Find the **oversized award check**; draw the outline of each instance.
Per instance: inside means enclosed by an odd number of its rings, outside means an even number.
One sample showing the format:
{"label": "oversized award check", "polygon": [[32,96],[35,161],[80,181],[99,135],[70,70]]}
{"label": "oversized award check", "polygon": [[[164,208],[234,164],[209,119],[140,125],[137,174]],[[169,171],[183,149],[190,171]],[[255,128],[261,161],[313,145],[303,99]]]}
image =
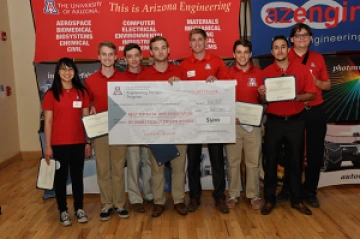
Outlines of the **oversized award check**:
{"label": "oversized award check", "polygon": [[91,139],[92,138],[103,136],[107,134],[108,134],[108,112],[106,111],[107,112],[102,112],[97,114],[89,115],[82,118],[87,137]]}
{"label": "oversized award check", "polygon": [[285,101],[290,100],[294,100],[296,97],[296,81],[294,76],[282,76],[284,77],[269,78],[265,78],[264,82],[266,89],[265,100],[268,102]]}
{"label": "oversized award check", "polygon": [[262,120],[264,108],[262,105],[242,102],[236,102],[236,118],[238,118],[241,124],[256,126],[260,126],[262,122]]}
{"label": "oversized award check", "polygon": [[203,81],[184,81],[174,82],[173,87],[167,82],[108,82],[109,118],[109,143],[113,145],[120,144],[180,144],[203,143],[231,143],[235,142],[235,89],[236,81],[225,81],[219,80],[213,83],[206,83]]}

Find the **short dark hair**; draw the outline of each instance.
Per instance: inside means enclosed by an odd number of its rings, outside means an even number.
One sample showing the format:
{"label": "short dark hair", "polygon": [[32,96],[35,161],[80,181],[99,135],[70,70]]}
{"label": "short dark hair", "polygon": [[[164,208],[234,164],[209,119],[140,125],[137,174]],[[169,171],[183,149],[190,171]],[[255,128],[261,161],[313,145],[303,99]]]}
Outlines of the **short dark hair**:
{"label": "short dark hair", "polygon": [[201,34],[205,39],[207,38],[207,34],[206,34],[205,30],[204,30],[200,28],[195,28],[191,30],[189,34],[189,40],[191,40],[192,36],[192,35],[197,34]]}
{"label": "short dark hair", "polygon": [[250,52],[252,52],[252,45],[251,41],[250,41],[246,39],[242,39],[235,41],[235,42],[233,46],[233,53],[235,53],[235,51],[238,45],[241,45],[245,47],[249,48]]}
{"label": "short dark hair", "polygon": [[[306,30],[309,35],[312,36],[313,34],[311,29],[307,24],[301,23],[297,23],[292,29],[290,33],[290,34],[289,38],[294,37],[296,33],[302,30],[302,29]],[[293,45],[292,41],[291,44]]]}
{"label": "short dark hair", "polygon": [[128,44],[124,47],[123,54],[124,52],[124,57],[126,57],[126,53],[131,50],[134,49],[138,49],[140,53],[142,52],[140,46],[138,44],[134,43],[130,43]]}
{"label": "short dark hair", "polygon": [[150,41],[149,45],[151,50],[152,50],[152,43],[159,41],[165,41],[167,46],[168,47],[169,47],[169,43],[168,43],[167,39],[160,35],[153,37]]}
{"label": "short dark hair", "polygon": [[273,47],[273,43],[277,40],[284,40],[286,43],[288,48],[289,46],[289,44],[287,38],[283,35],[277,35],[279,36],[275,36],[272,41],[271,46],[271,50]]}
{"label": "short dark hair", "polygon": [[98,53],[100,56],[100,52],[101,48],[105,46],[106,47],[113,49],[115,51],[115,55],[117,51],[116,52],[116,48],[115,44],[109,41],[104,41],[100,43],[98,47]]}

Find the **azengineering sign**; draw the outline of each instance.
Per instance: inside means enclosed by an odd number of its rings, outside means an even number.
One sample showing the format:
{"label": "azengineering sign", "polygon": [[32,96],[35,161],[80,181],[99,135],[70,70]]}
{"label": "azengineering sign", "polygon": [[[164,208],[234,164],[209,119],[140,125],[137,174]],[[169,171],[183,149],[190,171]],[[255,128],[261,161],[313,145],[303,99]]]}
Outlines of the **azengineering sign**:
{"label": "azengineering sign", "polygon": [[272,2],[263,6],[261,10],[261,20],[268,26],[274,28],[287,28],[299,23],[303,23],[307,24],[314,29],[329,29],[337,27],[340,22],[355,22],[356,16],[358,9],[360,15],[360,5],[356,6],[348,6],[348,1],[343,1],[341,4],[334,0],[309,0],[301,6],[298,6],[292,3],[281,1]]}

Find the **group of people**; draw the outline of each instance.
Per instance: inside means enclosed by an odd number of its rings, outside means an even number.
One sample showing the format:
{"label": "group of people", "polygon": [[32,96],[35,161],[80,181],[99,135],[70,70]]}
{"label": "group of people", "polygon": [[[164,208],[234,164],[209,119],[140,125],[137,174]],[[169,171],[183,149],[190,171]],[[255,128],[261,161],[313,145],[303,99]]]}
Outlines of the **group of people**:
{"label": "group of people", "polygon": [[[56,67],[53,85],[44,98],[43,104],[46,142],[45,157],[48,162],[52,157],[61,163],[60,169],[56,171],[54,184],[61,225],[66,226],[73,224],[67,211],[66,196],[66,182],[69,168],[72,181],[75,215],[79,222],[87,222],[88,218],[83,209],[83,178],[84,158],[91,154],[92,144],[95,151],[97,176],[102,207],[99,220],[108,221],[114,212],[122,218],[129,218],[129,212],[125,206],[126,199],[125,188],[124,167],[127,160],[128,174],[128,195],[132,210],[139,213],[145,213],[144,200],[153,202],[151,216],[156,217],[163,213],[166,201],[164,190],[164,165],[159,166],[155,158],[146,146],[109,145],[108,136],[104,136],[91,140],[86,138],[81,121],[82,116],[108,111],[107,98],[107,82],[118,81],[167,81],[172,85],[174,81],[187,80],[203,80],[207,82],[213,82],[217,80],[236,79],[236,101],[265,105],[267,118],[265,123],[264,150],[264,203],[260,196],[260,159],[263,140],[263,131],[261,126],[245,126],[236,118],[236,144],[208,144],[214,190],[212,195],[217,209],[223,214],[229,213],[229,208],[234,208],[239,201],[241,184],[240,169],[243,150],[245,155],[246,175],[246,197],[254,209],[260,209],[261,214],[266,215],[271,213],[276,203],[290,198],[292,207],[304,214],[310,215],[311,211],[302,201],[313,207],[319,207],[316,191],[322,159],[323,147],[326,125],[324,114],[320,106],[322,102],[321,91],[331,88],[323,57],[319,54],[308,49],[312,39],[311,29],[306,24],[297,24],[290,33],[291,49],[285,36],[276,36],[271,43],[271,53],[275,59],[273,63],[262,71],[251,64],[252,45],[250,41],[243,39],[235,41],[233,48],[234,66],[228,68],[220,57],[206,51],[207,34],[202,28],[190,30],[189,41],[193,54],[176,65],[169,62],[169,42],[162,36],[156,36],[150,40],[150,54],[154,61],[151,67],[142,67],[141,62],[143,57],[141,49],[137,44],[131,43],[125,46],[123,54],[127,64],[126,72],[118,72],[114,66],[117,56],[116,46],[110,42],[100,42],[98,49],[98,57],[101,63],[101,68],[85,80],[85,86],[81,84],[76,66],[72,60],[67,58],[60,59]],[[201,177],[200,168],[202,144],[176,145],[180,155],[170,161],[172,182],[171,189],[175,210],[181,215],[196,211],[201,203]],[[296,78],[296,99],[282,102],[265,102],[266,89],[264,85],[264,78],[279,77],[293,74]],[[280,194],[276,197],[277,179],[277,158],[281,144],[286,144],[286,153],[289,159],[286,166],[286,181]],[[225,176],[223,150],[225,146],[228,163],[228,200],[225,194]],[[304,153],[305,130],[306,134],[307,165],[304,185],[301,180]],[[189,194],[190,198],[189,203],[185,204],[185,171],[188,171]],[[143,184],[143,194],[139,189],[139,168],[140,164]]]}

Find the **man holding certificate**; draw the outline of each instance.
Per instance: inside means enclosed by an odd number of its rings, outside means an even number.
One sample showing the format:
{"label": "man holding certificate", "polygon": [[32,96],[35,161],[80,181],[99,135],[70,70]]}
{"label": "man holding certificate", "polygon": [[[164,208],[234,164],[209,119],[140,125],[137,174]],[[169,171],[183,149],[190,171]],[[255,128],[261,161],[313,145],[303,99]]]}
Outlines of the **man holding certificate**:
{"label": "man holding certificate", "polygon": [[[145,209],[143,205],[143,198],[149,201],[153,199],[150,180],[151,178],[151,164],[149,158],[148,148],[143,145],[129,145],[127,149],[126,160],[127,158],[127,183],[128,195],[132,210],[141,213],[145,212]],[[144,70],[143,66],[141,65],[141,61],[143,57],[141,49],[139,45],[135,43],[130,43],[125,46],[124,51],[124,57],[127,64],[126,70],[123,74],[127,77],[129,81],[135,81],[140,73]],[[143,197],[139,189],[139,171],[140,161],[141,163],[141,172],[143,184],[142,185],[143,193]]]}
{"label": "man holding certificate", "polygon": [[[316,100],[305,102],[305,109],[303,117],[305,122],[306,138],[306,151],[307,165],[305,171],[304,194],[306,203],[311,206],[317,208],[321,206],[316,196],[320,173],[320,170],[323,164],[324,146],[324,140],[326,132],[326,121],[325,114],[321,106],[323,102],[322,94],[322,90],[328,90],[331,88],[331,84],[324,59],[322,55],[309,49],[312,39],[312,30],[307,24],[299,23],[292,28],[290,35],[290,40],[293,46],[289,53],[289,59],[303,64],[310,68],[314,82],[317,88],[317,95]],[[285,167],[285,178],[283,187],[277,198],[277,202],[281,202],[287,200],[289,192],[288,188],[289,182]]]}
{"label": "man holding certificate", "polygon": [[[153,65],[141,72],[138,77],[138,80],[161,81],[168,81],[172,84],[173,81],[177,81],[185,78],[185,71],[180,67],[172,64],[168,62],[169,47],[168,42],[163,36],[156,36],[150,40],[150,53],[154,60]],[[172,170],[172,188],[171,190],[174,202],[174,207],[180,215],[187,215],[187,210],[184,203],[185,193],[185,169],[187,145],[175,145],[180,155],[170,161]],[[153,154],[150,151],[152,189],[154,200],[154,205],[150,216],[157,217],[163,213],[166,200],[164,190],[164,165],[159,165]]]}
{"label": "man holding certificate", "polygon": [[[108,135],[104,136],[98,137],[93,140],[96,157],[97,178],[100,191],[101,201],[103,207],[100,214],[100,220],[105,221],[109,220],[113,210],[122,218],[128,218],[129,214],[125,207],[125,185],[124,170],[127,146],[125,145],[119,145],[109,146]],[[98,57],[101,63],[101,68],[96,72],[88,77],[85,82],[85,86],[89,90],[92,102],[90,114],[94,114],[107,111],[108,109],[107,83],[113,81],[122,81],[126,80],[123,73],[116,70],[114,66],[116,58],[116,46],[110,42],[103,42],[99,44],[98,51]]]}
{"label": "man holding certificate", "polygon": [[[316,88],[310,70],[305,66],[300,63],[289,61],[288,56],[289,49],[287,39],[283,36],[276,36],[272,42],[271,48],[271,52],[275,59],[274,63],[264,69],[263,73],[265,84],[259,87],[258,91],[263,101],[267,101],[268,105],[266,110],[267,116],[267,120],[265,124],[265,138],[264,189],[265,204],[261,210],[261,214],[268,215],[274,209],[276,201],[277,175],[277,160],[281,144],[285,139],[287,147],[287,153],[289,160],[288,164],[291,196],[291,205],[300,212],[307,215],[312,215],[311,210],[304,205],[301,190],[301,179],[303,160],[304,138],[305,129],[304,122],[302,118],[303,102],[310,101],[316,98]],[[268,94],[287,100],[277,101],[277,97],[272,97],[271,102],[267,96]],[[267,86],[273,84],[274,81],[277,86],[276,88]],[[293,85],[289,84],[291,81]]]}
{"label": "man holding certificate", "polygon": [[[238,40],[234,43],[233,52],[235,60],[234,66],[229,69],[229,77],[232,79],[237,79],[236,92],[236,101],[250,103],[246,105],[248,109],[241,115],[237,114],[236,139],[236,144],[226,144],[226,150],[228,162],[228,178],[229,184],[228,188],[229,194],[229,198],[227,204],[229,208],[234,208],[240,196],[240,185],[241,181],[240,170],[240,166],[242,158],[242,151],[244,148],[246,168],[246,197],[250,199],[253,209],[260,209],[262,205],[262,201],[259,197],[259,188],[260,166],[259,160],[262,141],[261,126],[256,122],[252,125],[240,125],[239,116],[253,118],[247,115],[246,111],[249,112],[252,106],[258,106],[259,100],[258,87],[263,84],[263,80],[260,69],[252,65],[250,61],[252,50],[252,43],[247,40]],[[259,118],[262,117],[263,110],[261,110]],[[243,107],[241,104],[236,107]]]}
{"label": "man holding certificate", "polygon": [[[228,79],[228,70],[225,64],[221,58],[206,51],[206,43],[207,37],[206,32],[202,29],[195,28],[191,30],[189,36],[190,44],[193,54],[189,57],[183,60],[180,65],[186,70],[186,79],[191,80],[206,80],[208,83],[218,79]],[[216,207],[223,213],[229,213],[229,210],[225,200],[225,196],[224,192],[225,188],[225,176],[223,150],[223,144],[208,144],[209,154],[211,163],[212,177],[214,188],[213,196],[216,202]],[[190,144],[187,151],[188,159],[188,172],[190,195],[190,202],[188,206],[188,212],[196,211],[200,203],[200,199],[202,191],[200,166],[202,149],[202,144]]]}

